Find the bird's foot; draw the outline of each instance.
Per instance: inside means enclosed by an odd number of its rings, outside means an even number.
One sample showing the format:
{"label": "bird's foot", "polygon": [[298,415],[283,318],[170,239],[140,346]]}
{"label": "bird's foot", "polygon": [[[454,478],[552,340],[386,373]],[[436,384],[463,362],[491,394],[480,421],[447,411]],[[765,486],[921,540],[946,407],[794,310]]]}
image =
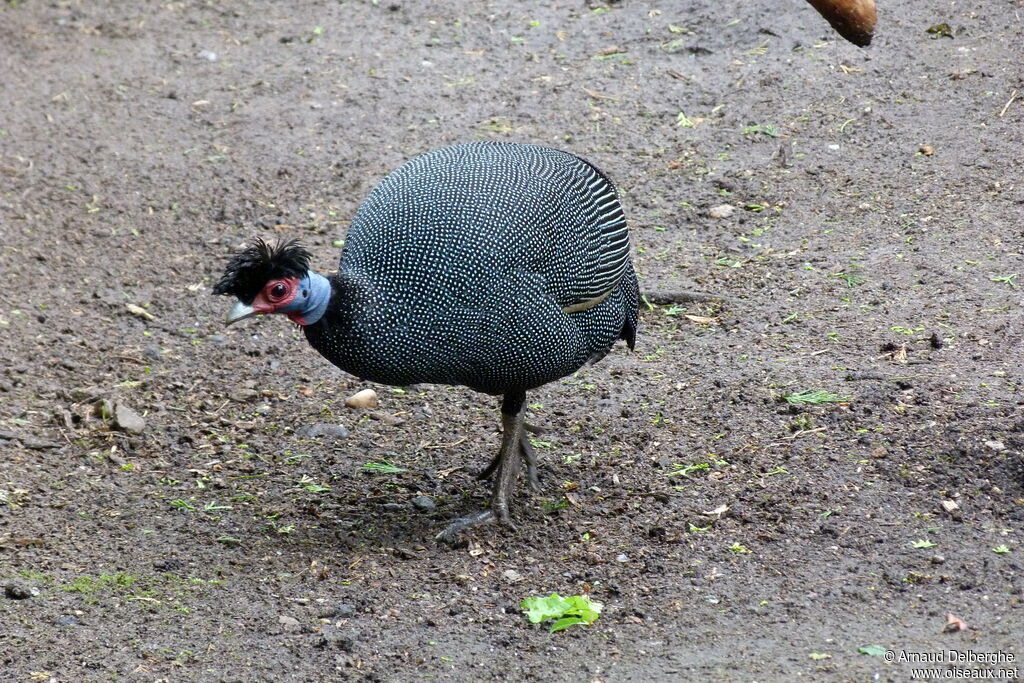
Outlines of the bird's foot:
{"label": "bird's foot", "polygon": [[491,504],[489,510],[468,515],[454,521],[436,536],[437,540],[453,545],[467,529],[489,523],[496,522],[506,527],[514,529],[509,512],[511,498],[523,464],[525,461],[529,486],[534,493],[540,489],[537,468],[537,457],[528,436],[528,428],[524,426],[521,411],[523,397],[519,396],[509,410],[508,396],[502,406],[503,437],[500,449],[486,468],[478,475],[479,479],[493,478]]}
{"label": "bird's foot", "polygon": [[492,460],[486,468],[477,473],[476,478],[478,480],[482,480],[489,479],[494,473],[500,463],[501,455],[500,453],[493,457]]}
{"label": "bird's foot", "polygon": [[475,527],[496,522],[496,518],[492,510],[482,510],[456,519],[435,536],[435,540],[450,546],[454,546],[458,544],[464,532]]}
{"label": "bird's foot", "polygon": [[517,529],[516,525],[512,522],[506,509],[500,513],[491,509],[478,511],[456,519],[435,536],[435,540],[450,546],[457,546],[462,539],[464,533],[473,528],[490,524],[498,524],[512,531]]}

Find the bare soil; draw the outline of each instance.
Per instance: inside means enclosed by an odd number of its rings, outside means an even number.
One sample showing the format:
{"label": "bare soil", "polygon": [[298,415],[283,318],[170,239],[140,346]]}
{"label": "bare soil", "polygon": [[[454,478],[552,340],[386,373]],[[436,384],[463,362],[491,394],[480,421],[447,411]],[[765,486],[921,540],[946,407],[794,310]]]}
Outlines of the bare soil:
{"label": "bare soil", "polygon": [[[858,651],[871,644],[903,654],[958,650],[1024,656],[1024,370],[1021,363],[1024,212],[1024,5],[1019,1],[881,3],[875,44],[865,50],[843,43],[808,5],[796,0],[585,3],[148,1],[6,0],[0,7],[0,511],[0,668],[10,681],[642,680],[909,680],[913,666]],[[642,287],[649,295],[635,354],[620,346],[604,361],[529,396],[545,480],[541,496],[518,493],[516,531],[483,528],[454,550],[432,541],[447,520],[485,504],[489,487],[473,477],[497,449],[497,402],[459,387],[378,388],[381,404],[370,413],[343,407],[362,384],[326,363],[280,318],[222,327],[227,300],[208,295],[229,254],[252,237],[301,237],[322,271],[335,267],[345,227],[375,181],[414,154],[458,141],[512,138],[560,147],[589,158],[619,184],[630,221]],[[518,605],[528,595],[585,593],[605,604],[597,623],[553,634],[526,621]],[[145,421],[128,432],[108,413],[130,407]],[[348,437],[302,436],[316,424],[343,425]],[[783,396],[823,391],[828,401],[792,405]],[[363,464],[384,460],[403,472],[365,471]],[[721,297],[669,302],[672,291]],[[967,627],[946,631],[947,613]]]}

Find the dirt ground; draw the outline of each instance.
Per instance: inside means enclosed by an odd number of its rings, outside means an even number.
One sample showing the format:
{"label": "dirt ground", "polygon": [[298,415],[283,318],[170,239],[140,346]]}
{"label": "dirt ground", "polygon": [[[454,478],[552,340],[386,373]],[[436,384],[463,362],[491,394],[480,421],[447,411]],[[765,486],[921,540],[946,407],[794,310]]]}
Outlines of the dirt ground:
{"label": "dirt ground", "polygon": [[[914,653],[1004,653],[1003,664],[959,663],[958,668],[1024,669],[1024,373],[1022,368],[1024,245],[1024,3],[1018,1],[881,3],[875,44],[865,50],[843,43],[807,4],[794,0],[586,3],[346,2],[5,0],[0,6],[0,423],[0,663],[3,681],[910,680]],[[343,399],[366,386],[327,364],[283,318],[221,325],[229,301],[209,294],[230,253],[253,238],[301,237],[321,271],[335,268],[348,221],[373,183],[408,157],[456,141],[494,138],[546,143],[588,157],[621,186],[647,305],[635,354],[620,345],[606,360],[529,396],[544,478],[541,496],[518,492],[516,532],[482,528],[458,549],[437,546],[432,537],[449,520],[486,502],[489,488],[473,478],[498,447],[496,400],[459,387],[378,387],[380,406],[370,413],[347,409]],[[557,633],[529,624],[518,605],[527,596],[587,592],[605,608],[597,623]],[[310,437],[310,425],[343,425],[348,435]],[[674,291],[722,297],[657,304]],[[873,645],[895,652],[893,661],[860,650]],[[946,629],[948,613],[967,624]]]}

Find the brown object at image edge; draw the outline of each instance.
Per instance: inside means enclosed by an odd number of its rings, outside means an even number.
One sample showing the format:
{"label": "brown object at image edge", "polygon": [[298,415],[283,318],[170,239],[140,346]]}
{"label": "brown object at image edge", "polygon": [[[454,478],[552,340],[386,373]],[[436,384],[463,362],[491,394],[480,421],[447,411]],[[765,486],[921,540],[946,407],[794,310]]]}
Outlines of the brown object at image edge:
{"label": "brown object at image edge", "polygon": [[876,20],[876,8],[874,0],[807,0],[811,5],[819,12],[842,37],[854,44],[863,47],[869,45],[872,39]]}

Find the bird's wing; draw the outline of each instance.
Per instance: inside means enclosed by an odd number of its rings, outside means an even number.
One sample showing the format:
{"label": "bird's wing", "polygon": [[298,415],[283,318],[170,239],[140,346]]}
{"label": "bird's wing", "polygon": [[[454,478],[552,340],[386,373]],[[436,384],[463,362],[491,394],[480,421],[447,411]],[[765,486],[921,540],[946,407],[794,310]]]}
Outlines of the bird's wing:
{"label": "bird's wing", "polygon": [[549,291],[565,312],[576,312],[589,309],[603,301],[619,284],[629,264],[630,252],[628,228],[615,186],[605,174],[588,161],[568,154],[571,158],[575,167],[563,195],[569,209],[559,218],[563,222],[558,228],[564,241],[554,262],[559,266],[548,269]]}

